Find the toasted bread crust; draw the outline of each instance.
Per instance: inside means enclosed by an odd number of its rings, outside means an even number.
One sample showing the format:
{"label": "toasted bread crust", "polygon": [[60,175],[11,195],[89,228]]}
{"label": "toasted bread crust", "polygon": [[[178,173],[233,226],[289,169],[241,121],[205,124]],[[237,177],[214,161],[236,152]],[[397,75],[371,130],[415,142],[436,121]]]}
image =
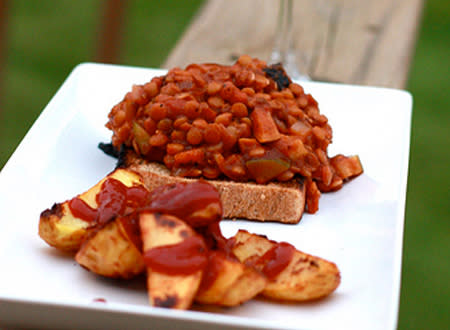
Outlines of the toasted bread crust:
{"label": "toasted bread crust", "polygon": [[[305,186],[301,180],[294,180],[287,182],[279,183],[259,184],[248,182],[243,183],[239,182],[216,180],[206,180],[210,183],[215,186],[220,193],[224,212],[224,218],[234,219],[237,218],[262,221],[273,221],[285,223],[298,223],[303,215],[305,204]],[[149,162],[139,157],[133,152],[128,152],[121,164],[140,174],[143,178],[144,183],[148,189],[152,190],[157,187],[166,184],[171,184],[179,182],[190,182],[196,179],[173,176],[170,172],[164,165],[154,162]]]}

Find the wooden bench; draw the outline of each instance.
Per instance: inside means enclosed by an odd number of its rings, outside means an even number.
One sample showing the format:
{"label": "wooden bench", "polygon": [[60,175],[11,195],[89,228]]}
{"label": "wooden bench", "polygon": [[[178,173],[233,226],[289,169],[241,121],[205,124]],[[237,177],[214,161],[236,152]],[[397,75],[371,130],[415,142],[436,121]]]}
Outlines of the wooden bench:
{"label": "wooden bench", "polygon": [[[404,88],[406,85],[424,0],[339,0],[344,3],[352,2],[352,6],[344,9],[340,6],[333,6],[333,0],[294,0],[294,41],[298,55],[305,60],[306,73],[315,80],[331,81],[344,83]],[[232,63],[240,54],[246,54],[263,59],[268,59],[274,43],[279,1],[271,0],[207,0],[169,55],[162,67],[184,66],[190,63],[203,62]],[[117,0],[108,0],[103,5],[96,60],[100,62],[114,63],[118,61],[120,44],[123,33],[123,20],[126,13],[125,1]],[[6,50],[6,31],[8,0],[0,0],[0,85],[3,80],[2,75]]]}
{"label": "wooden bench", "polygon": [[[414,48],[424,0],[347,0],[353,3],[349,8],[344,8],[328,0],[294,0],[294,41],[298,55],[305,59],[307,73],[315,80],[332,81],[353,84],[405,88]],[[165,61],[164,67],[182,66],[195,62],[205,62],[232,63],[241,53],[268,60],[274,42],[279,1],[267,0],[208,0],[203,6]]]}

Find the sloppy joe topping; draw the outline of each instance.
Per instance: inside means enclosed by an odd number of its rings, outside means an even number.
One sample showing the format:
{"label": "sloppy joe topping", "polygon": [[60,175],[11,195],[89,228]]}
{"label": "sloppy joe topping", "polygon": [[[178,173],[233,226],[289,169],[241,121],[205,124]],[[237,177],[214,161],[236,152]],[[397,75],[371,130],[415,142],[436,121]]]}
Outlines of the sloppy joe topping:
{"label": "sloppy joe topping", "polygon": [[[133,86],[132,90],[110,112],[107,127],[113,131],[112,143],[117,150],[124,145],[132,148],[145,159],[164,163],[174,175],[189,177],[203,177],[209,179],[231,179],[237,181],[255,181],[262,184],[271,181],[288,181],[296,176],[315,181],[321,191],[338,190],[344,181],[361,173],[362,169],[359,159],[345,157],[338,163],[346,168],[340,168],[328,158],[327,149],[332,140],[332,130],[326,117],[320,113],[317,101],[298,84],[291,82],[280,65],[269,66],[263,61],[243,55],[231,66],[215,64],[191,64],[184,69],[174,68],[164,76],[156,77],[146,84]],[[314,200],[308,205],[318,205],[318,201]],[[314,213],[316,209],[312,208],[308,212]]]}

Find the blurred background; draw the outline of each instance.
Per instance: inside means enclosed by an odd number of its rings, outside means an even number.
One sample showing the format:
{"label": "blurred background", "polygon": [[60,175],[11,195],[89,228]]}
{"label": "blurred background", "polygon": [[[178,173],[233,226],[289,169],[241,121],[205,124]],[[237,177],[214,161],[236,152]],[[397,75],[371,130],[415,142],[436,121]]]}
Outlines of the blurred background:
{"label": "blurred background", "polygon": [[[410,160],[405,227],[401,300],[398,329],[447,329],[450,324],[450,175],[450,124],[450,78],[450,0],[431,0],[426,2],[407,89],[412,93],[414,100]],[[32,124],[71,71],[80,62],[97,61],[102,51],[102,46],[99,42],[104,22],[105,2],[84,0],[75,1],[27,0],[15,0],[7,2],[7,15],[0,16],[0,27],[6,27],[0,37],[4,46],[0,51],[0,169],[5,164]],[[126,65],[150,67],[160,67],[185,28],[202,4],[202,0],[188,1],[177,0],[156,1],[134,0],[125,3],[126,14],[120,22],[124,32],[120,41],[121,47],[109,61]]]}

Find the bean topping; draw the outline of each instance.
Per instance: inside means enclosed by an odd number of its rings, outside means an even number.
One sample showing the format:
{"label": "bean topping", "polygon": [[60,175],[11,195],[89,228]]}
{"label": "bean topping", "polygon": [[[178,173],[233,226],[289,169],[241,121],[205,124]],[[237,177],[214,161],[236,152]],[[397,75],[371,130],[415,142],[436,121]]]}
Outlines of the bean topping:
{"label": "bean topping", "polygon": [[348,157],[339,155],[329,159],[327,149],[332,140],[332,131],[326,116],[320,113],[317,101],[298,84],[291,81],[280,64],[268,66],[265,62],[244,54],[231,66],[215,64],[191,64],[184,69],[174,68],[164,76],[154,78],[144,85],[134,85],[125,98],[110,111],[106,127],[113,131],[112,144],[118,150],[123,145],[133,149],[143,158],[164,163],[175,175],[216,179],[228,178],[237,181],[255,181],[262,184],[271,181],[288,181],[298,176],[306,180],[306,197],[307,211],[313,213],[317,211],[320,192],[338,190],[345,181],[362,173],[362,166],[357,156]]}

